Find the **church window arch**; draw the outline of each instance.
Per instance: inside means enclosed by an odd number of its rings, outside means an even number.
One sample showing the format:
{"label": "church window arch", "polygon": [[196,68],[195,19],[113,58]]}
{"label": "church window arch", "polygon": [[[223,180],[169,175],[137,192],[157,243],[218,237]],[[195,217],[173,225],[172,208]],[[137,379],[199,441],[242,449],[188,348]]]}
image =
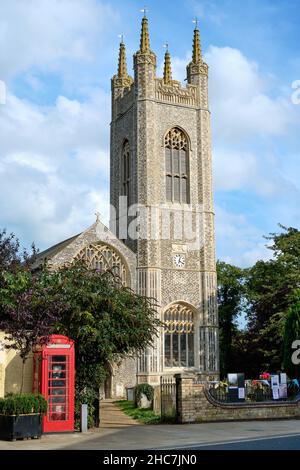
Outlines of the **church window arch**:
{"label": "church window arch", "polygon": [[189,181],[188,140],[186,134],[181,129],[174,127],[166,134],[164,143],[165,149],[166,188],[166,200],[169,202],[184,203],[189,203]]}
{"label": "church window arch", "polygon": [[84,261],[90,269],[94,269],[98,270],[102,272],[109,271],[113,272],[115,275],[119,277],[123,285],[129,285],[129,277],[128,270],[120,254],[110,246],[104,243],[94,243],[83,247],[75,257],[73,261]]}
{"label": "church window arch", "polygon": [[170,306],[164,313],[164,365],[166,368],[171,367],[194,367],[194,313],[191,308],[183,304],[178,303]]}

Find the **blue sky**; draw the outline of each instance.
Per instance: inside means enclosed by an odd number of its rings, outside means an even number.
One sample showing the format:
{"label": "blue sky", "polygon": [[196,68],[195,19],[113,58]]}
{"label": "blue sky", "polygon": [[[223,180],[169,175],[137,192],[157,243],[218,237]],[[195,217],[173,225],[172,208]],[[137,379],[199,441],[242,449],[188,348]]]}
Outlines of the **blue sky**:
{"label": "blue sky", "polygon": [[[110,79],[116,70],[119,34],[125,34],[128,68],[132,71],[132,54],[138,49],[142,1],[59,0],[3,0],[1,6],[0,31],[0,80],[5,81],[7,92],[6,105],[0,105],[0,226],[15,232],[26,246],[33,240],[42,249],[83,230],[94,221],[95,210],[100,210],[106,222],[108,218]],[[292,83],[300,78],[299,32],[300,4],[298,0],[182,0],[168,1],[148,0],[151,46],[158,58],[158,76],[161,72],[164,51],[163,44],[168,41],[173,63],[173,78],[184,81],[186,65],[190,59],[194,16],[198,16],[204,56],[210,67],[210,100],[212,115],[213,152],[217,248],[217,257],[247,267],[259,259],[269,257],[263,235],[277,230],[277,223],[300,228],[300,145],[299,141],[300,107],[292,102]]]}

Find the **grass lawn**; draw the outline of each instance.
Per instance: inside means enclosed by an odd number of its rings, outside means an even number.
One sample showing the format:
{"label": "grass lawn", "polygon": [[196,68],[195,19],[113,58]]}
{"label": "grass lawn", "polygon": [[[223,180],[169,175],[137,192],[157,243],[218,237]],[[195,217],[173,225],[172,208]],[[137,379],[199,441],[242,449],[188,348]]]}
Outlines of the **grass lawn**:
{"label": "grass lawn", "polygon": [[161,417],[157,415],[156,416],[152,409],[144,409],[136,408],[134,404],[134,402],[125,400],[120,400],[115,402],[118,407],[126,414],[136,420],[144,424],[158,424],[162,422]]}

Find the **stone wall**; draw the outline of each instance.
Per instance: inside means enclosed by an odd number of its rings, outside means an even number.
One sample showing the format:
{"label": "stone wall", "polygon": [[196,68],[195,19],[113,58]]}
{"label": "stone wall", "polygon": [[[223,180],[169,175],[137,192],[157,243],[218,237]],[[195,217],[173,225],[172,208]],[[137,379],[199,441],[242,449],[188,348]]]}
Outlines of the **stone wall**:
{"label": "stone wall", "polygon": [[134,387],[136,384],[136,359],[128,357],[123,360],[120,364],[114,366],[112,375],[112,379],[111,398],[126,398],[126,388],[130,387]]}
{"label": "stone wall", "polygon": [[246,403],[231,404],[227,403],[221,404],[212,398],[209,394],[206,385],[195,383],[194,377],[190,376],[176,375],[178,399],[177,406],[177,419],[179,423],[183,423],[229,421],[250,420],[271,419],[287,419],[291,418],[296,419],[300,418],[300,398],[292,402],[282,402]]}

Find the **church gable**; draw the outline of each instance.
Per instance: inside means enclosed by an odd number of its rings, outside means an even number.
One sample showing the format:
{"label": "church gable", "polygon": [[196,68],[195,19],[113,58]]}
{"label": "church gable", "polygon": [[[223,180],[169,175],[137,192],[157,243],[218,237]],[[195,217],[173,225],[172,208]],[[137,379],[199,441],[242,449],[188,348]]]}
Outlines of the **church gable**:
{"label": "church gable", "polygon": [[38,256],[38,264],[41,265],[45,260],[52,269],[56,269],[80,259],[86,261],[91,268],[103,270],[111,270],[121,277],[123,283],[131,288],[135,289],[136,270],[136,255],[106,227],[97,216],[97,221],[89,228],[80,234],[56,246],[45,251]]}

